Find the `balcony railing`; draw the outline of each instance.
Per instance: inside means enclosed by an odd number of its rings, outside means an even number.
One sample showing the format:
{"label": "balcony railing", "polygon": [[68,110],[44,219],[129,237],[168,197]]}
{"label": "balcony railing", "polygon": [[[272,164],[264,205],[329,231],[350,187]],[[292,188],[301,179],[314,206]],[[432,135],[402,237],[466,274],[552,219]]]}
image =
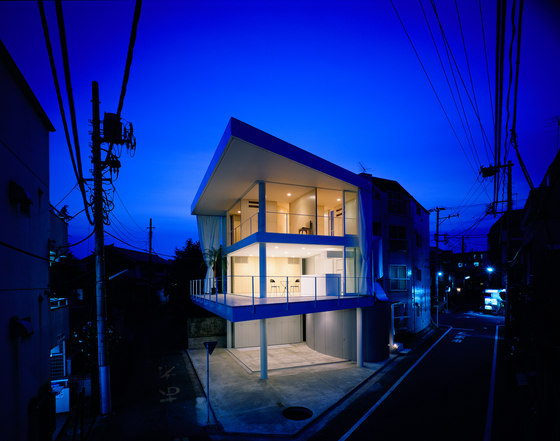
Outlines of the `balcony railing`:
{"label": "balcony railing", "polygon": [[[355,218],[346,217],[346,220],[340,216],[329,215],[323,216],[316,216],[312,214],[293,213],[285,212],[267,211],[266,216],[266,231],[271,233],[292,234],[317,235],[322,236],[343,236],[345,231],[344,226],[344,222],[346,222],[346,234],[356,234],[357,230],[357,222]],[[231,230],[230,235],[230,243],[233,244],[257,232],[258,232],[258,213],[256,213],[242,223]]]}
{"label": "balcony railing", "polygon": [[[287,302],[304,297],[317,300],[319,298],[341,298],[341,296],[367,296],[366,279],[359,277],[342,277],[336,273],[322,276],[303,275],[299,276],[267,276],[266,289],[266,298],[279,300],[283,299]],[[190,295],[194,300],[215,302],[227,304],[227,295],[250,297],[254,305],[256,299],[261,299],[260,290],[261,276],[229,276],[224,278],[220,277],[194,280],[190,281]]]}

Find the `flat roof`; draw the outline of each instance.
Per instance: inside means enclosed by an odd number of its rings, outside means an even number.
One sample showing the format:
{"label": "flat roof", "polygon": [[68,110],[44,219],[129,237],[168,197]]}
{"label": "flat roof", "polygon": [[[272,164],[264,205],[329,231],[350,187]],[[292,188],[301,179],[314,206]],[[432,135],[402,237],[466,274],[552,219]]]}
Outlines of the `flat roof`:
{"label": "flat roof", "polygon": [[256,181],[263,181],[340,190],[357,190],[357,188],[371,189],[371,183],[366,179],[337,165],[271,135],[234,118],[231,118],[201,183],[191,207],[192,214],[209,215],[223,215]]}

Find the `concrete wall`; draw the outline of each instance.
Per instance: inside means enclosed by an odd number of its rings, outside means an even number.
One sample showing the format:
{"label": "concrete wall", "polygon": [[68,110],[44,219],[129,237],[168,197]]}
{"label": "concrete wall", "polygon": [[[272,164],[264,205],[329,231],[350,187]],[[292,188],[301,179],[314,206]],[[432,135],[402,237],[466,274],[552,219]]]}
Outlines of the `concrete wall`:
{"label": "concrete wall", "polygon": [[211,317],[204,317],[188,318],[187,322],[188,348],[193,349],[202,348],[205,341],[218,341],[218,347],[226,347],[226,320],[217,316]]}
{"label": "concrete wall", "polygon": [[[267,344],[272,345],[298,343],[303,342],[302,320],[302,316],[289,316],[267,319]],[[238,322],[233,324],[233,347],[237,348],[252,347],[260,346],[260,325],[259,320],[253,320],[251,321]]]}
{"label": "concrete wall", "polygon": [[[10,61],[2,51],[0,60],[0,159],[0,240],[22,251],[18,251],[0,244],[0,280],[2,291],[2,306],[0,310],[0,351],[2,362],[0,385],[2,396],[0,407],[0,432],[3,440],[20,440],[37,439],[41,431],[48,433],[50,401],[50,317],[48,294],[49,273],[48,258],[49,218],[49,129],[40,118],[33,102],[26,93],[29,89],[20,75],[9,70]],[[15,317],[28,319],[34,332],[26,337],[14,337],[10,332],[10,320]],[[26,191],[30,204],[18,204],[10,196],[10,180]]]}

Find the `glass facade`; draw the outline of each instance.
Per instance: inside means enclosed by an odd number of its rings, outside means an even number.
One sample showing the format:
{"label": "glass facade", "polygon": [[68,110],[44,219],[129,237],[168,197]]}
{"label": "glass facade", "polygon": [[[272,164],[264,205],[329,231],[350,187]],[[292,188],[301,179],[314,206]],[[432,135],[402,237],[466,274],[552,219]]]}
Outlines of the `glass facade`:
{"label": "glass facade", "polygon": [[[266,232],[274,233],[308,235],[331,236],[357,235],[357,193],[353,191],[346,191],[272,183],[265,183],[266,205]],[[259,223],[259,184],[255,183],[250,190],[228,210],[228,245],[231,245],[257,232]]]}

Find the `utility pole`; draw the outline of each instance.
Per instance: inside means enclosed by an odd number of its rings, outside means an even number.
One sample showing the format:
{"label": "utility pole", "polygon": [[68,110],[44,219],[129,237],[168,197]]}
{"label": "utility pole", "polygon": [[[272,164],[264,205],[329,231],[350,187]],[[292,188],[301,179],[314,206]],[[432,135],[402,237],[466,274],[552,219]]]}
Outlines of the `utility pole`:
{"label": "utility pole", "polygon": [[435,274],[436,278],[435,282],[436,294],[436,326],[439,327],[439,230],[440,220],[439,222],[440,215],[440,211],[447,210],[444,208],[436,207],[434,210],[437,216],[436,221],[436,234],[435,239],[436,243],[435,262]]}
{"label": "utility pole", "polygon": [[149,231],[149,260],[150,266],[151,268],[152,256],[152,241],[153,233],[152,231],[154,227],[152,225],[152,218],[150,218]]}
{"label": "utility pole", "polygon": [[111,411],[110,371],[106,355],[105,339],[106,335],[106,296],[105,273],[104,244],[104,212],[102,180],[101,141],[99,107],[99,91],[98,82],[92,81],[92,154],[94,189],[94,206],[95,256],[96,282],[97,328],[98,358],[100,400],[100,415],[108,415]]}

